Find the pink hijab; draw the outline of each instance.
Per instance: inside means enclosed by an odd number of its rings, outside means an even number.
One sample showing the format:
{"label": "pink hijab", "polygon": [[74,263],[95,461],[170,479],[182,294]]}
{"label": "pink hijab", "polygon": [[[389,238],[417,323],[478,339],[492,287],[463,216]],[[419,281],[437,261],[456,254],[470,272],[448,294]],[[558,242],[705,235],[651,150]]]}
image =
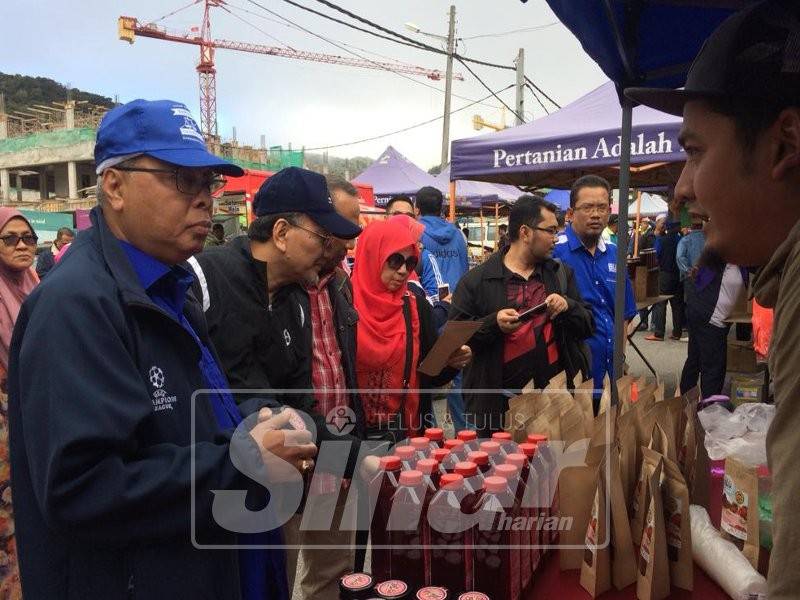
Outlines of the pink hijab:
{"label": "pink hijab", "polygon": [[[22,303],[39,282],[39,278],[34,269],[30,268],[22,272],[9,270],[0,262],[0,365],[3,371],[7,370],[12,332]],[[28,220],[16,209],[5,207],[0,207],[0,231],[4,228],[12,218],[23,218],[33,233],[33,228]]]}

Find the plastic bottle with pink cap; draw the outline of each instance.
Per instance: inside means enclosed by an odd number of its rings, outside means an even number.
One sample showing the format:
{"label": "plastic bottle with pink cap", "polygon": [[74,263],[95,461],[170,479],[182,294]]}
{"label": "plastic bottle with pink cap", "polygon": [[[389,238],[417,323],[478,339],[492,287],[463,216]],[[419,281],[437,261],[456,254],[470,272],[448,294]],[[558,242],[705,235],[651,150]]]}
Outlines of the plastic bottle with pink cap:
{"label": "plastic bottle with pink cap", "polygon": [[477,525],[473,528],[474,544],[474,578],[473,589],[485,593],[493,600],[518,600],[521,592],[519,553],[514,547],[512,535],[514,520],[505,507],[513,505],[515,500],[509,490],[508,483],[504,477],[490,476],[484,480],[484,492],[479,501],[476,512]]}
{"label": "plastic bottle with pink cap", "polygon": [[[528,442],[537,444],[537,452],[543,460],[546,466],[546,472],[548,484],[548,493],[549,497],[546,504],[548,508],[548,515],[554,516],[558,516],[559,512],[558,483],[559,474],[556,455],[552,448],[547,435],[534,433],[527,436]],[[554,529],[549,531],[545,532],[545,542],[552,545],[557,543],[558,537],[558,532]]]}
{"label": "plastic bottle with pink cap", "polygon": [[479,446],[478,434],[475,430],[467,429],[457,431],[456,438],[462,440],[466,446],[465,451],[466,452],[478,450]]}
{"label": "plastic bottle with pink cap", "polygon": [[528,443],[519,444],[520,452],[527,458],[527,470],[523,468],[523,480],[525,484],[525,490],[521,502],[521,508],[529,510],[529,516],[535,518],[535,526],[530,529],[530,542],[533,547],[531,554],[532,571],[535,573],[538,568],[543,554],[541,546],[545,543],[542,538],[544,534],[541,528],[548,513],[546,506],[548,496],[546,495],[547,481],[544,462],[538,453],[536,444]]}
{"label": "plastic bottle with pink cap", "polygon": [[501,454],[504,456],[518,452],[518,445],[513,440],[511,432],[501,431],[492,433],[492,441],[499,443]]}
{"label": "plastic bottle with pink cap", "polygon": [[514,504],[506,507],[507,513],[511,515],[515,523],[511,533],[511,543],[517,550],[511,554],[515,565],[519,563],[520,579],[520,584],[523,591],[530,585],[532,575],[531,564],[531,553],[529,531],[533,524],[527,517],[521,507],[521,498],[520,494],[523,487],[520,475],[520,469],[514,460],[497,466],[493,472],[494,475],[505,478],[508,485],[508,490],[512,497]]}
{"label": "plastic bottle with pink cap", "polygon": [[417,451],[412,445],[399,445],[394,447],[394,455],[400,458],[404,470],[413,470],[415,467],[417,459]]}
{"label": "plastic bottle with pink cap", "polygon": [[466,458],[468,451],[466,446],[464,440],[456,438],[445,440],[444,444],[444,448],[449,449],[452,455],[454,455],[458,460],[455,462],[466,460]]}
{"label": "plastic bottle with pink cap", "polygon": [[440,428],[435,427],[425,429],[424,433],[424,437],[428,438],[431,442],[440,448],[443,448],[445,439],[444,436],[444,430]]}
{"label": "plastic bottle with pink cap", "polygon": [[409,444],[414,448],[416,455],[416,459],[419,460],[430,457],[432,450],[437,447],[430,439],[424,436],[417,436],[419,437],[414,437],[409,440]]}
{"label": "plastic bottle with pink cap", "polygon": [[396,456],[385,456],[380,458],[378,471],[368,485],[370,498],[375,498],[375,508],[370,525],[372,550],[371,555],[372,573],[376,581],[382,581],[391,577],[392,570],[391,566],[390,539],[387,529],[387,525],[391,511],[392,499],[398,488],[402,465],[400,458]]}
{"label": "plastic bottle with pink cap", "polygon": [[400,472],[399,485],[392,499],[392,505],[388,523],[388,530],[391,547],[391,555],[392,577],[400,579],[407,583],[412,590],[425,586],[426,576],[425,569],[426,561],[423,534],[425,497],[428,489],[422,472],[414,469]]}
{"label": "plastic bottle with pink cap", "polygon": [[481,442],[480,447],[480,451],[484,452],[488,455],[490,466],[495,467],[504,462],[504,456],[501,452],[501,447],[499,442],[491,440]]}
{"label": "plastic bottle with pink cap", "polygon": [[441,486],[430,502],[427,515],[426,528],[428,532],[429,547],[427,572],[433,581],[427,581],[445,587],[453,594],[459,594],[470,589],[472,578],[472,552],[470,515],[463,510],[462,504],[468,495],[464,483],[464,478],[458,474],[446,474],[441,479]]}

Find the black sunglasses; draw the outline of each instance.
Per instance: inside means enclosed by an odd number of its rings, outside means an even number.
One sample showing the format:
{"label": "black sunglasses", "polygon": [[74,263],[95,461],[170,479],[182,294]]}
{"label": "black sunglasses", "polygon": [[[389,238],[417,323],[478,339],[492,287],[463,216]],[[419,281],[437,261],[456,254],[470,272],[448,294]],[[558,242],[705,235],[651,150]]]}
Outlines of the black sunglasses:
{"label": "black sunglasses", "polygon": [[39,237],[34,234],[27,234],[20,236],[16,234],[8,234],[0,238],[7,247],[16,247],[21,239],[26,246],[36,246]]}
{"label": "black sunglasses", "polygon": [[181,167],[177,167],[173,169],[165,169],[136,167],[116,166],[112,168],[122,171],[131,172],[162,173],[174,175],[174,182],[178,191],[184,194],[195,196],[201,192],[207,191],[212,194],[221,189],[226,183],[226,179],[218,174],[211,172],[202,172],[195,168]]}
{"label": "black sunglasses", "polygon": [[401,253],[393,253],[387,258],[386,263],[390,268],[396,271],[400,269],[405,264],[407,271],[410,272],[414,271],[418,263],[418,258],[412,255],[406,258]]}

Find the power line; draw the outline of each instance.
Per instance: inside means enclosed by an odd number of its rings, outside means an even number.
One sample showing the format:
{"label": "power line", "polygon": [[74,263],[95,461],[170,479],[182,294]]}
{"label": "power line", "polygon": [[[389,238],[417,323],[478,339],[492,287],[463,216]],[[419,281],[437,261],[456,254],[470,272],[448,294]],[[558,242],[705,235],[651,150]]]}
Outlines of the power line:
{"label": "power line", "polygon": [[270,34],[261,28],[238,15],[231,11],[227,6],[223,5],[219,5],[219,8],[221,8],[226,12],[235,18],[241,21],[247,25],[255,29],[270,39],[287,48],[291,50],[296,51],[296,49],[284,42],[278,38]]}
{"label": "power line", "polygon": [[[358,144],[376,140],[406,132],[435,122],[442,119],[445,116],[441,115],[420,123],[398,130],[383,134],[350,142],[319,147],[309,148],[305,148],[306,152],[312,151],[325,150]],[[497,94],[493,92],[481,100],[474,101],[450,112],[451,115],[464,110],[489,98]],[[512,84],[496,93],[501,93],[515,86]]]}
{"label": "power line", "polygon": [[559,24],[559,22],[546,23],[548,24],[512,30],[504,32],[477,35],[459,38],[459,39],[464,40],[501,37],[508,35],[526,32],[543,30]]}
{"label": "power line", "polygon": [[192,0],[192,2],[173,11],[157,19],[147,22],[150,24],[154,24],[176,14],[188,8],[197,4],[203,0]]}
{"label": "power line", "polygon": [[[477,79],[480,84],[490,92],[492,96],[493,96],[502,103],[505,108],[506,108],[515,116],[521,121],[524,121],[524,118],[522,117],[504,101],[473,71],[469,65],[460,58],[456,57],[457,60]],[[510,87],[514,87],[513,85]]]}
{"label": "power line", "polygon": [[[435,86],[390,69],[383,65],[347,48],[341,43],[316,33],[271,10],[254,0],[246,0],[250,3],[284,21],[302,31],[326,42],[343,51],[372,64],[377,68],[394,74],[410,81],[441,93],[445,91]],[[472,102],[480,103],[483,101],[474,101],[473,99],[455,94],[451,94],[455,97]],[[493,108],[500,108],[492,105],[487,105]]]}
{"label": "power line", "polygon": [[535,89],[557,108],[560,109],[561,105],[556,102],[548,95],[542,90],[525,74],[525,80]]}
{"label": "power line", "polygon": [[545,113],[549,115],[550,113],[539,97],[536,93],[536,91],[529,85],[531,84],[526,83],[525,85],[529,90],[534,97],[545,112]]}

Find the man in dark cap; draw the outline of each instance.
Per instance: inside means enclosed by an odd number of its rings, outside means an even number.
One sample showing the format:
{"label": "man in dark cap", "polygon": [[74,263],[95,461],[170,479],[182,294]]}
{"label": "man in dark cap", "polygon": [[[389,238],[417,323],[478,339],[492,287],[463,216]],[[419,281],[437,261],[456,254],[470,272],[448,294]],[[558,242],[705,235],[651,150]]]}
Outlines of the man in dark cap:
{"label": "man in dark cap", "polygon": [[800,329],[796,326],[800,318],[800,4],[794,0],[765,1],[731,16],[709,37],[690,69],[684,90],[631,89],[626,92],[633,100],[684,118],[680,140],[688,159],[675,190],[678,198],[690,203],[690,210],[706,218],[706,248],[731,264],[763,266],[754,283],[754,295],[761,305],[776,309],[769,361],[774,381],[776,414],[767,436],[767,451],[773,483],[773,538],[768,593],[770,600],[797,599],[800,588],[800,512],[796,507],[800,492],[800,472],[795,465],[800,448]]}
{"label": "man in dark cap", "polygon": [[[313,388],[315,379],[313,354],[316,349],[309,331],[318,319],[306,299],[299,299],[297,287],[316,290],[321,282],[321,271],[327,285],[336,265],[340,263],[350,242],[361,233],[356,215],[344,216],[338,212],[325,178],[317,173],[294,166],[280,171],[264,182],[255,197],[253,209],[256,216],[246,235],[235,238],[224,246],[209,249],[189,260],[197,276],[194,292],[202,299],[211,338],[217,346],[222,364],[233,389],[253,391],[240,394],[243,400],[268,390],[279,390],[280,401],[300,411],[312,420],[318,446],[326,440],[357,442],[353,436],[328,426]],[[298,532],[301,518],[292,518],[284,527],[286,543],[293,546],[304,541]],[[343,542],[340,550],[327,550],[330,565],[340,564],[339,556],[343,553],[350,557],[348,565],[352,570],[352,551]],[[289,549],[287,565],[290,590],[295,577],[297,549]],[[352,473],[359,445],[352,442],[347,458],[346,478]],[[325,579],[322,586],[309,592],[312,597],[331,598],[330,582]],[[326,473],[314,473],[311,490],[318,490]],[[337,198],[336,203],[352,212],[348,198]],[[332,387],[349,387],[332,375]],[[351,306],[350,334],[357,319]],[[336,508],[337,495],[332,495],[331,512]],[[334,588],[342,573],[337,571],[334,578]],[[340,543],[340,536],[330,544]]]}
{"label": "man in dark cap", "polygon": [[26,598],[66,598],[230,599],[288,598],[282,550],[234,549],[239,545],[279,545],[279,532],[240,535],[220,525],[219,497],[243,492],[263,499],[263,488],[250,478],[264,469],[269,478],[288,463],[296,468],[317,452],[307,431],[284,430],[285,416],[266,419],[264,413],[242,422],[248,411],[234,403],[197,301],[187,292],[194,277],[180,264],[200,250],[211,227],[212,193],[225,184],[222,175],[240,176],[243,170],[207,152],[201,132],[185,105],[176,102],[136,100],[108,111],[98,128],[95,155],[98,177],[98,206],[91,211],[92,227],[72,244],[68,256],[23,303],[12,344],[8,382],[11,459],[16,526],[23,592]]}

